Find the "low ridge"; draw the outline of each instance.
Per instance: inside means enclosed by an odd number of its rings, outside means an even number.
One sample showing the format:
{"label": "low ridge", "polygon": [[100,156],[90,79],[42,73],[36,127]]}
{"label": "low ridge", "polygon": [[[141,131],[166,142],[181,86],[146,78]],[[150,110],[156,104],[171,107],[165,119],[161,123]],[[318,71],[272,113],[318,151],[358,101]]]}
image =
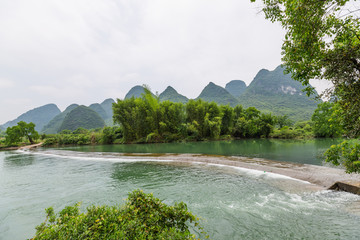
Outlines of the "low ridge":
{"label": "low ridge", "polygon": [[186,103],[189,99],[186,97],[178,93],[173,87],[169,86],[159,95],[159,97],[160,101],[164,101],[168,100],[174,102]]}
{"label": "low ridge", "polygon": [[59,129],[59,133],[63,130],[69,130],[73,131],[81,127],[81,128],[90,129],[101,128],[105,126],[105,122],[104,121],[97,112],[88,107],[81,105],[69,112],[62,123],[61,127]]}
{"label": "low ridge", "polygon": [[212,101],[219,104],[223,105],[227,105],[228,104],[233,107],[239,104],[238,100],[233,96],[225,89],[217,85],[216,85],[212,82],[210,82],[202,91],[200,95],[199,95],[197,99],[201,99],[205,101],[212,102]]}

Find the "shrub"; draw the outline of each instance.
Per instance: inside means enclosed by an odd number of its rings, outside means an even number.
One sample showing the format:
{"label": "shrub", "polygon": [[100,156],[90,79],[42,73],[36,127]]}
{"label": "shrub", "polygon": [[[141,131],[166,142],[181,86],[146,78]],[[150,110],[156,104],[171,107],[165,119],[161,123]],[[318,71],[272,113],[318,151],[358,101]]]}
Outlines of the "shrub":
{"label": "shrub", "polygon": [[125,206],[91,206],[87,208],[87,212],[81,214],[79,208],[80,204],[66,207],[56,215],[51,207],[46,210],[47,216],[45,222],[36,227],[36,236],[32,239],[195,239],[195,235],[191,234],[189,227],[189,223],[193,223],[194,227],[202,231],[202,229],[199,225],[199,220],[196,216],[189,212],[185,203],[181,202],[171,206],[166,205],[162,201],[150,194],[146,194],[139,189],[129,193]]}

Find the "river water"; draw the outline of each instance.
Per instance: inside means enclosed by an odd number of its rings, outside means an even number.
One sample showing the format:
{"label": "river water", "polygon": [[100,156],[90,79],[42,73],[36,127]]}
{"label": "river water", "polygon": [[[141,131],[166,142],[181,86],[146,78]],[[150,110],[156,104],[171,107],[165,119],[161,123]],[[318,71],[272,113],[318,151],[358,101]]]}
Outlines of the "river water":
{"label": "river water", "polygon": [[[81,201],[83,208],[92,204],[121,204],[129,192],[139,188],[152,193],[169,204],[179,201],[184,201],[192,212],[199,216],[204,227],[212,239],[359,239],[360,232],[359,223],[359,196],[343,192],[323,191],[303,191],[301,187],[292,191],[284,191],[278,187],[279,180],[297,184],[292,185],[299,187],[297,180],[274,175],[261,176],[255,171],[210,164],[177,164],[171,161],[158,161],[147,158],[133,158],[116,154],[122,146],[97,146],[60,149],[42,149],[34,151],[16,151],[0,152],[0,239],[22,239],[31,238],[35,231],[35,226],[45,220],[45,208],[52,206],[58,211],[65,206]],[[293,142],[293,144],[309,144],[309,148],[303,147],[302,152],[311,159],[317,164],[321,164],[321,159],[314,160],[327,144]],[[287,154],[279,154],[277,150],[283,148],[285,153],[289,151],[289,142],[275,142],[274,152],[268,151],[269,159],[282,160],[271,156],[277,156],[289,160]],[[153,145],[157,152],[176,152],[167,145]],[[210,142],[208,148],[212,154],[225,154],[213,151],[214,142]],[[99,152],[101,150],[109,153],[95,157],[93,151]],[[254,154],[258,157],[266,153],[251,152],[248,148],[248,156]],[[141,148],[132,144],[128,152],[137,152],[133,148]],[[148,153],[149,149],[150,145],[143,145]],[[229,155],[242,155],[245,153],[233,153]],[[199,149],[192,152],[201,153]],[[297,155],[294,159],[301,159]],[[234,145],[239,146],[237,141]]]}

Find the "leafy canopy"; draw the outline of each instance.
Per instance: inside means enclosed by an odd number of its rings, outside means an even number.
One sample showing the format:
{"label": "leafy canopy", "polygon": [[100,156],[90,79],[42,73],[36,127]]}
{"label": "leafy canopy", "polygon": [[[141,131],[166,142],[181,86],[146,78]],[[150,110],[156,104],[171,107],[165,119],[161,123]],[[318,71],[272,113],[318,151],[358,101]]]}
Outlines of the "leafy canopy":
{"label": "leafy canopy", "polygon": [[[310,79],[327,79],[333,84],[333,88],[327,91],[337,101],[342,112],[341,120],[344,130],[344,134],[351,138],[360,137],[360,20],[358,16],[360,9],[358,1],[342,0],[261,0],[264,4],[263,12],[266,18],[274,22],[278,22],[287,30],[282,48],[283,60],[287,72],[292,74],[293,78],[307,87],[306,91],[309,96],[314,90],[309,84]],[[346,172],[359,172],[360,161],[359,148],[358,144],[350,144],[347,140],[337,146],[333,146],[326,152],[327,160],[336,164],[342,163],[346,168]],[[327,135],[332,135],[333,133],[326,132],[317,124],[314,129]],[[321,120],[321,115],[318,111],[316,119]]]}
{"label": "leafy canopy", "polygon": [[20,142],[23,137],[26,137],[32,145],[39,137],[39,135],[37,131],[35,131],[35,124],[31,122],[29,123],[23,122],[25,121],[19,121],[17,125],[12,127],[8,127],[6,131],[5,141],[7,145],[11,145]]}
{"label": "leafy canopy", "polygon": [[36,227],[36,236],[32,239],[117,239],[195,239],[195,235],[190,232],[190,226],[195,229],[200,230],[204,236],[206,234],[199,225],[199,219],[188,210],[186,204],[182,202],[177,203],[173,206],[168,206],[151,194],[146,194],[139,189],[129,193],[125,206],[89,206],[86,213],[80,213],[79,204],[65,207],[60,213],[55,214],[53,208],[46,209],[47,216],[45,222]]}
{"label": "leafy canopy", "polygon": [[[278,22],[287,30],[282,48],[283,60],[287,72],[292,73],[292,77],[307,87],[306,91],[309,96],[314,90],[309,84],[309,80],[314,79],[326,79],[332,82],[334,88],[327,92],[336,95],[344,114],[344,127],[348,136],[355,137],[360,135],[360,89],[360,22],[359,18],[356,14],[360,12],[358,1],[342,0],[261,0],[264,4],[263,12],[266,18],[274,22]],[[251,0],[253,3],[257,0]]]}

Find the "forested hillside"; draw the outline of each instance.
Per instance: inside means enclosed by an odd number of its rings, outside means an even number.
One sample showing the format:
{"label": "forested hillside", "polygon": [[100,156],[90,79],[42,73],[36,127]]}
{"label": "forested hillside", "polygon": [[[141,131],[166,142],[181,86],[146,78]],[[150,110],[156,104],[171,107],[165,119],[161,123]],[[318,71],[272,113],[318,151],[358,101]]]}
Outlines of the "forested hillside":
{"label": "forested hillside", "polygon": [[264,69],[259,71],[259,72],[251,83],[246,89],[242,95],[238,98],[240,103],[245,107],[249,107],[252,106],[257,108],[262,111],[271,112],[277,115],[287,115],[294,120],[309,120],[317,106],[318,102],[314,100],[315,95],[309,97],[301,90],[304,88],[301,83],[293,80],[290,75],[286,75],[283,73],[284,69],[280,66],[273,71],[269,71]]}
{"label": "forested hillside", "polygon": [[69,112],[66,116],[59,129],[59,131],[65,130],[69,130],[73,131],[79,128],[92,129],[97,128],[101,128],[105,126],[105,122],[104,121],[100,116],[100,115],[90,108],[85,106],[78,106],[78,107]]}
{"label": "forested hillside", "polygon": [[173,87],[169,86],[159,95],[160,102],[161,101],[167,101],[185,103],[189,100],[188,98],[178,93]]}
{"label": "forested hillside", "polygon": [[200,95],[196,98],[201,99],[208,102],[214,102],[222,105],[226,105],[228,104],[233,107],[239,104],[238,100],[228,92],[228,91],[221,87],[211,82],[202,90],[202,91]]}

